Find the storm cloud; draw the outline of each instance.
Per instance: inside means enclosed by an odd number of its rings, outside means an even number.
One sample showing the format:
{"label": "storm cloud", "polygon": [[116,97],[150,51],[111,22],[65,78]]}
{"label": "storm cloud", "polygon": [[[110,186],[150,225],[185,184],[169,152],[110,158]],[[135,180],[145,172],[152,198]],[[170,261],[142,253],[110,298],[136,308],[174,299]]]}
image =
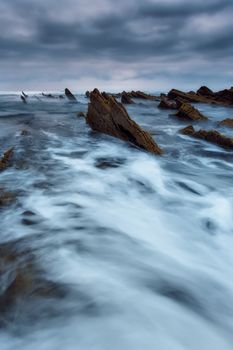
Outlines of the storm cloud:
{"label": "storm cloud", "polygon": [[152,0],[130,0],[126,1],[100,0],[49,0],[45,1],[27,0],[0,0],[0,90],[58,90],[66,86],[80,92],[97,86],[106,90],[141,89],[152,91],[168,89],[173,86],[193,89],[204,83],[215,89],[232,85],[233,31],[232,17],[233,13],[233,0]]}

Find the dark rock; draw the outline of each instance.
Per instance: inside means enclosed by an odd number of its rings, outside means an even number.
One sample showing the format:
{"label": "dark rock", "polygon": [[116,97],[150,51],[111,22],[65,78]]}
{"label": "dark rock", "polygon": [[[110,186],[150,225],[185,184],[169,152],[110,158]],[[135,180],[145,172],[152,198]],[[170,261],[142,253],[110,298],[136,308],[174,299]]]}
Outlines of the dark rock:
{"label": "dark rock", "polygon": [[205,86],[201,86],[203,87],[199,88],[199,90],[197,90],[197,94],[203,96],[213,96],[213,94],[214,94],[212,90]]}
{"label": "dark rock", "polygon": [[67,87],[65,90],[65,94],[67,98],[71,101],[77,101],[75,97]]}
{"label": "dark rock", "polygon": [[227,118],[225,119],[220,122],[219,123],[220,126],[225,126],[233,128],[233,118],[231,119],[232,118]]}
{"label": "dark rock", "polygon": [[178,103],[176,101],[172,100],[171,100],[165,95],[161,95],[161,100],[159,106],[158,104],[158,108],[165,109],[178,109]]}
{"label": "dark rock", "polygon": [[121,99],[121,103],[124,104],[134,104],[134,102],[128,94],[124,91],[122,94]]}
{"label": "dark rock", "polygon": [[25,91],[22,91],[22,96],[25,96],[23,97],[28,98],[28,95],[23,92]]}
{"label": "dark rock", "polygon": [[205,131],[207,130],[200,129],[199,131],[195,131],[193,127],[191,125],[179,131],[183,134],[186,135],[187,135],[200,139],[204,140],[217,145],[225,148],[229,148],[233,149],[233,138],[228,137],[222,134],[215,130]]}
{"label": "dark rock", "polygon": [[80,112],[76,115],[79,117],[84,117],[85,119],[86,116],[84,112]]}
{"label": "dark rock", "polygon": [[86,98],[89,98],[90,96],[90,92],[88,91],[87,90],[85,94]]}
{"label": "dark rock", "polygon": [[47,98],[54,99],[57,97],[51,94],[47,94],[42,92],[42,95]]}
{"label": "dark rock", "polygon": [[115,98],[106,94],[102,93],[102,95],[96,88],[90,95],[90,101],[86,120],[90,127],[95,131],[101,132],[126,141],[130,142],[139,147],[152,153],[161,155],[162,151],[153,139],[149,133],[142,130],[140,126],[133,121],[129,116],[126,110],[122,104],[117,102]]}
{"label": "dark rock", "polygon": [[141,91],[132,91],[127,93],[128,97],[133,98],[135,98],[147,100],[157,100],[159,99],[158,96],[155,96],[147,94]]}
{"label": "dark rock", "polygon": [[26,104],[27,104],[26,98],[22,95],[20,97],[23,103]]}
{"label": "dark rock", "polygon": [[0,207],[9,205],[15,202],[16,198],[16,197],[15,193],[10,192],[6,192],[2,190],[0,190]]}
{"label": "dark rock", "polygon": [[13,156],[14,149],[13,147],[9,149],[5,152],[0,160],[0,171],[4,170],[9,166],[10,166],[11,161]]}
{"label": "dark rock", "polygon": [[209,119],[206,117],[198,111],[199,110],[195,108],[191,105],[187,103],[183,103],[179,108],[178,112],[174,115],[182,119],[188,120],[199,121],[205,121]]}
{"label": "dark rock", "polygon": [[25,136],[29,135],[29,131],[27,129],[23,129],[23,131],[22,129],[20,134],[21,136]]}

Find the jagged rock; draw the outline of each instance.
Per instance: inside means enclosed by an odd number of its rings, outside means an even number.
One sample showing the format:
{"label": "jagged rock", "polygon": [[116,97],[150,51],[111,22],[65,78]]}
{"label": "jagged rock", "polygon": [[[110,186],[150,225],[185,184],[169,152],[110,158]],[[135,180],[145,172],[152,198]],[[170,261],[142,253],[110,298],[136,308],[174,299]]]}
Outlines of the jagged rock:
{"label": "jagged rock", "polygon": [[160,148],[153,139],[149,133],[141,129],[141,127],[132,120],[129,116],[126,110],[122,104],[116,101],[117,100],[113,97],[103,93],[101,94],[96,88],[90,95],[90,101],[86,120],[90,127],[95,131],[101,132],[123,140],[128,141],[141,148],[155,154],[162,154],[162,150]]}
{"label": "jagged rock", "polygon": [[85,94],[86,98],[89,98],[90,96],[90,92],[88,91],[87,90]]}
{"label": "jagged rock", "polygon": [[26,104],[27,104],[27,102],[26,98],[22,95],[20,97],[23,103]]}
{"label": "jagged rock", "polygon": [[225,126],[233,128],[233,118],[231,119],[232,118],[227,118],[225,119],[220,122],[219,123],[220,126]]}
{"label": "jagged rock", "polygon": [[124,104],[134,104],[134,102],[128,94],[124,91],[122,94],[121,99],[121,103]]}
{"label": "jagged rock", "polygon": [[184,92],[174,89],[171,90],[167,95],[169,99],[177,100],[178,99],[183,102],[191,102],[208,103],[222,105],[233,106],[233,86],[229,89],[227,89],[216,92],[211,91],[209,88],[205,87],[201,87],[197,92],[197,93],[190,91],[192,92]]}
{"label": "jagged rock", "polygon": [[77,101],[77,99],[75,97],[67,87],[65,90],[65,94],[67,98],[71,101]]}
{"label": "jagged rock", "polygon": [[222,134],[215,130],[211,130],[207,131],[203,129],[198,130],[200,131],[195,131],[195,130],[192,125],[190,125],[185,128],[180,130],[180,133],[191,136],[195,138],[201,139],[217,145],[226,148],[232,148],[233,150],[233,138],[229,137],[226,136]]}
{"label": "jagged rock", "polygon": [[145,93],[141,91],[130,91],[132,92],[128,92],[127,95],[131,98],[137,98],[147,100],[156,100],[160,99],[156,96],[150,95]]}
{"label": "jagged rock", "polygon": [[161,95],[161,100],[158,106],[158,108],[165,109],[178,109],[178,103],[176,102],[177,101],[171,100],[164,95]]}
{"label": "jagged rock", "polygon": [[13,147],[9,149],[5,152],[0,160],[0,171],[4,170],[10,165],[11,159],[13,155]]}
{"label": "jagged rock", "polygon": [[25,96],[23,97],[28,98],[28,95],[23,92],[25,91],[22,91],[22,96]]}
{"label": "jagged rock", "polygon": [[80,112],[76,115],[79,117],[84,117],[85,119],[86,116],[84,112]]}
{"label": "jagged rock", "polygon": [[187,103],[183,103],[179,108],[178,112],[174,115],[176,116],[183,119],[197,121],[204,121],[209,119],[206,117],[198,111],[199,110],[195,108],[191,105]]}
{"label": "jagged rock", "polygon": [[214,94],[212,90],[205,86],[203,86],[197,90],[197,94],[203,96],[213,96],[213,94]]}

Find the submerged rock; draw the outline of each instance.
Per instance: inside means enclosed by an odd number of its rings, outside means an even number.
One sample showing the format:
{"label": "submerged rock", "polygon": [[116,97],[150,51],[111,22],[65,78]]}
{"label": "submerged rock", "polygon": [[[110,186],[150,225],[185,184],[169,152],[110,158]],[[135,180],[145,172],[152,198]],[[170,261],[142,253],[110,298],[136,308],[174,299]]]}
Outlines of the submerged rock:
{"label": "submerged rock", "polygon": [[20,134],[21,136],[25,136],[29,135],[29,131],[26,129],[22,129]]}
{"label": "submerged rock", "polygon": [[77,101],[77,100],[70,90],[67,88],[65,90],[65,96],[71,101]]}
{"label": "submerged rock", "polygon": [[134,104],[134,102],[130,96],[124,91],[122,94],[121,99],[121,103],[124,104]]}
{"label": "submerged rock", "polygon": [[20,97],[23,103],[26,104],[27,104],[27,102],[26,98],[22,95]]}
{"label": "submerged rock", "polygon": [[88,91],[87,90],[85,94],[86,98],[89,98],[90,96],[90,92]]}
{"label": "submerged rock", "polygon": [[213,143],[217,145],[225,148],[229,148],[233,149],[233,138],[229,137],[226,136],[222,134],[215,130],[211,130],[207,131],[203,129],[198,130],[200,131],[195,131],[195,130],[191,124],[183,129],[180,130],[180,133],[187,135]]}
{"label": "submerged rock", "polygon": [[106,94],[102,93],[102,95],[96,88],[90,95],[90,101],[86,120],[90,127],[95,131],[101,132],[123,140],[130,142],[139,147],[152,153],[157,154],[162,154],[162,150],[160,148],[153,139],[149,133],[141,129],[141,127],[132,120],[129,116],[126,110],[122,104],[117,102],[115,98]]}
{"label": "submerged rock", "polygon": [[13,155],[14,149],[13,147],[9,149],[5,152],[0,160],[0,171],[4,170],[9,166]]}
{"label": "submerged rock", "polygon": [[209,119],[202,114],[201,114],[198,109],[194,108],[191,104],[186,103],[182,103],[178,111],[175,115],[176,116],[183,119],[197,121],[205,121]]}
{"label": "submerged rock", "polygon": [[233,118],[227,118],[225,119],[220,122],[219,123],[220,126],[225,126],[233,128]]}
{"label": "submerged rock", "polygon": [[16,198],[16,197],[15,193],[9,192],[3,191],[5,190],[0,189],[0,207],[9,205],[15,202]]}

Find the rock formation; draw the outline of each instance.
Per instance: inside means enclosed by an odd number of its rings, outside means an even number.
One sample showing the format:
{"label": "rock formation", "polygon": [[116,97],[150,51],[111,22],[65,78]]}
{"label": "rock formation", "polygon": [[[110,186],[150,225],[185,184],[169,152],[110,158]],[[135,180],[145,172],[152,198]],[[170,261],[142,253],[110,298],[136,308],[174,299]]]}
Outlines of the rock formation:
{"label": "rock formation", "polygon": [[13,154],[13,148],[8,149],[6,152],[5,152],[0,160],[0,171],[5,170],[10,164]]}
{"label": "rock formation", "polygon": [[134,104],[134,102],[130,96],[124,91],[121,96],[121,103],[124,104]]}
{"label": "rock formation", "polygon": [[77,101],[77,99],[75,97],[67,87],[65,90],[65,94],[67,98],[71,101]]}
{"label": "rock formation", "polygon": [[158,108],[165,109],[178,109],[178,103],[176,101],[172,100],[170,100],[167,96],[162,94],[160,98],[161,100],[158,106]]}
{"label": "rock formation", "polygon": [[225,119],[220,122],[219,123],[220,126],[225,126],[233,128],[233,118],[227,118]]}
{"label": "rock formation", "polygon": [[195,130],[192,125],[190,125],[179,131],[183,134],[191,136],[195,138],[201,139],[217,145],[225,148],[229,148],[233,149],[233,138],[229,137],[226,136],[222,134],[215,130],[210,130],[208,131],[201,129],[199,131],[195,131]]}
{"label": "rock formation", "polygon": [[198,109],[194,108],[191,104],[186,103],[182,103],[178,111],[175,115],[176,116],[182,119],[197,121],[204,121],[209,119],[202,114],[201,114]]}
{"label": "rock formation", "polygon": [[132,120],[129,116],[126,110],[122,104],[117,102],[114,97],[103,93],[102,94],[96,89],[90,93],[90,101],[87,115],[86,120],[90,127],[95,131],[101,132],[123,140],[130,142],[139,147],[152,153],[161,155],[162,151],[153,139],[149,133],[141,129],[141,127]]}

